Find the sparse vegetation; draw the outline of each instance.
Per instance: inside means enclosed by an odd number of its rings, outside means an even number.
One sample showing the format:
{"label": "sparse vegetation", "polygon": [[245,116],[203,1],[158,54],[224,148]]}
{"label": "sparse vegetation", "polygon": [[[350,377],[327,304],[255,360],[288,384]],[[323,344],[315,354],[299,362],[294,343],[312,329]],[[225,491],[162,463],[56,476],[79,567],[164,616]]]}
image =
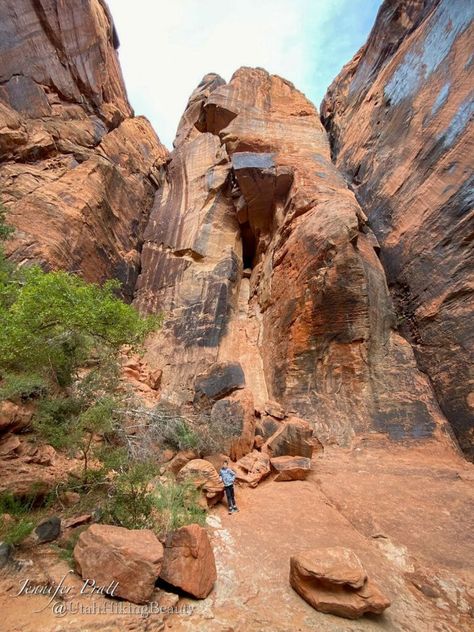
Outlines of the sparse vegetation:
{"label": "sparse vegetation", "polygon": [[[120,378],[118,354],[124,344],[133,349],[138,348],[146,335],[160,323],[158,318],[141,318],[134,308],[117,298],[118,282],[110,281],[101,286],[85,282],[77,276],[63,271],[45,272],[38,267],[16,268],[6,260],[1,247],[12,231],[4,223],[5,213],[0,207],[0,398],[19,402],[34,401],[35,407],[32,426],[37,438],[82,459],[82,475],[59,485],[47,499],[35,495],[21,501],[10,495],[0,497],[0,514],[6,514],[0,525],[0,538],[17,545],[34,529],[46,509],[64,511],[60,495],[67,490],[79,491],[82,497],[73,510],[95,511],[102,521],[134,529],[150,528],[161,534],[191,522],[204,523],[205,511],[198,504],[199,494],[192,484],[159,479],[157,465],[153,460],[157,444],[175,449],[199,448],[199,438],[190,422],[173,410],[158,409],[147,415],[119,388]],[[75,538],[70,538],[63,547],[61,555],[71,562]],[[136,418],[140,427],[128,432],[123,421]]]}

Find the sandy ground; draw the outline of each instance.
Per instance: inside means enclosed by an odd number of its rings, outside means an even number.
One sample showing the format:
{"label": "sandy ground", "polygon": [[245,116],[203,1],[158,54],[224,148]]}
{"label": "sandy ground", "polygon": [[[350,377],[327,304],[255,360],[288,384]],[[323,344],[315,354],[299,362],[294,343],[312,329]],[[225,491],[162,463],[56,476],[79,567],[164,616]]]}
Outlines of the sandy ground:
{"label": "sandy ground", "polygon": [[[361,446],[350,451],[330,449],[314,460],[314,470],[306,481],[276,483],[269,479],[255,489],[237,488],[237,496],[240,512],[230,516],[221,504],[207,517],[218,569],[218,579],[214,590],[205,601],[180,600],[179,607],[192,607],[192,613],[174,613],[163,620],[163,616],[110,612],[112,601],[97,597],[82,597],[80,602],[93,613],[77,612],[77,599],[72,597],[63,602],[71,610],[54,614],[46,596],[15,595],[22,578],[40,571],[58,581],[68,568],[45,551],[33,566],[3,575],[0,584],[1,629],[6,632],[98,630],[106,632],[119,630],[233,632],[354,632],[359,631],[460,632],[473,630],[474,488],[474,467],[456,456],[436,453],[436,448],[368,447]],[[368,616],[354,622],[319,613],[306,604],[288,585],[289,556],[307,548],[338,545],[352,548],[363,562],[368,572],[392,601],[391,607],[381,616]],[[78,578],[68,575],[67,580],[77,593],[80,584]],[[101,604],[109,604],[107,614],[92,611]]]}

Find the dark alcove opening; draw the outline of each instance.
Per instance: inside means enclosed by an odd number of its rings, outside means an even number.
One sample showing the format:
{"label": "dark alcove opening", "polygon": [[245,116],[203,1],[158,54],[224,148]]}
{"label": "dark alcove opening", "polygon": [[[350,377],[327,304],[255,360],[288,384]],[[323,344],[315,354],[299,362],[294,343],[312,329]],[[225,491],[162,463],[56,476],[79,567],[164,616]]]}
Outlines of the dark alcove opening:
{"label": "dark alcove opening", "polygon": [[243,265],[243,269],[253,269],[255,262],[257,245],[257,241],[255,236],[251,229],[250,224],[247,222],[241,225],[242,253]]}

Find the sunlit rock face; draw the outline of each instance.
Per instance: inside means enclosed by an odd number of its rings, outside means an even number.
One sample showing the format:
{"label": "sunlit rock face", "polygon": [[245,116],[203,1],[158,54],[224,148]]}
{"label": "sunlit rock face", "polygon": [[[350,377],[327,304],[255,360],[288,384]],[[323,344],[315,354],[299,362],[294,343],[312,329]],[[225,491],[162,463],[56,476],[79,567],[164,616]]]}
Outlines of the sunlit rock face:
{"label": "sunlit rock face", "polygon": [[132,296],[137,275],[142,234],[160,177],[159,168],[167,160],[167,152],[146,119],[133,117],[124,86],[117,56],[118,39],[106,4],[98,0],[86,2],[53,2],[41,0],[6,0],[0,4],[1,39],[0,45],[0,186],[3,201],[9,212],[8,221],[16,227],[14,239],[8,246],[8,253],[17,262],[38,261],[48,268],[62,268],[79,272],[87,279],[97,281],[113,276],[123,281],[125,295]]}
{"label": "sunlit rock face", "polygon": [[450,421],[464,451],[474,457],[474,394],[472,368],[473,342],[472,160],[474,145],[471,121],[473,112],[473,4],[469,0],[420,2],[416,0],[392,1],[383,3],[367,43],[343,69],[330,87],[322,105],[322,118],[329,133],[333,156],[339,169],[347,178],[367,216],[381,247],[381,257],[401,321],[401,331],[413,346],[420,369],[429,376],[442,409]]}
{"label": "sunlit rock face", "polygon": [[162,397],[178,405],[195,401],[202,375],[213,375],[213,386],[224,394],[240,388],[251,389],[257,411],[270,399],[278,402],[289,412],[310,421],[321,438],[347,444],[353,436],[369,433],[399,441],[440,439],[448,444],[447,425],[437,405],[427,377],[418,370],[410,344],[396,331],[396,318],[378,252],[379,245],[355,196],[331,161],[329,143],[315,107],[292,84],[261,69],[240,68],[228,84],[214,74],[206,76],[191,97],[179,127],[173,151],[145,233],[141,272],[134,301],[144,311],[164,311],[164,329],[150,342],[149,360],[163,367]]}

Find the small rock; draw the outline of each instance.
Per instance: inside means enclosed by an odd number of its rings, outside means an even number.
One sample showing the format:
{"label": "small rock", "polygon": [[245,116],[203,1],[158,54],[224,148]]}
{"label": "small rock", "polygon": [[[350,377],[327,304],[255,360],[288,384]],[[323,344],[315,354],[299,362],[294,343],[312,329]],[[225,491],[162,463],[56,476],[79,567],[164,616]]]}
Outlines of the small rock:
{"label": "small rock", "polygon": [[1,440],[0,445],[0,457],[9,459],[18,457],[18,449],[21,445],[20,439],[16,435],[8,434]]}
{"label": "small rock", "polygon": [[88,523],[92,521],[92,514],[84,514],[77,516],[64,520],[62,524],[63,528],[74,528]]}
{"label": "small rock", "polygon": [[59,537],[61,529],[61,521],[59,517],[55,516],[49,518],[38,525],[35,530],[36,535],[39,543],[44,543],[52,541]]}
{"label": "small rock", "polygon": [[12,545],[9,544],[5,542],[0,542],[0,568],[2,568],[6,566],[10,560],[12,555],[13,549]]}
{"label": "small rock", "polygon": [[81,496],[79,493],[71,491],[64,491],[60,496],[60,498],[64,505],[68,507],[70,507],[76,504],[81,500]]}
{"label": "small rock", "polygon": [[263,445],[265,441],[263,437],[260,435],[256,435],[254,441],[254,448],[258,450],[260,450]]}
{"label": "small rock", "polygon": [[286,417],[286,413],[283,407],[278,403],[274,401],[267,401],[265,405],[265,410],[267,414],[277,419],[282,420]]}
{"label": "small rock", "polygon": [[57,454],[54,448],[50,445],[43,445],[38,448],[34,451],[33,455],[25,459],[26,462],[30,462],[41,465],[48,466],[54,465],[56,458]]}

